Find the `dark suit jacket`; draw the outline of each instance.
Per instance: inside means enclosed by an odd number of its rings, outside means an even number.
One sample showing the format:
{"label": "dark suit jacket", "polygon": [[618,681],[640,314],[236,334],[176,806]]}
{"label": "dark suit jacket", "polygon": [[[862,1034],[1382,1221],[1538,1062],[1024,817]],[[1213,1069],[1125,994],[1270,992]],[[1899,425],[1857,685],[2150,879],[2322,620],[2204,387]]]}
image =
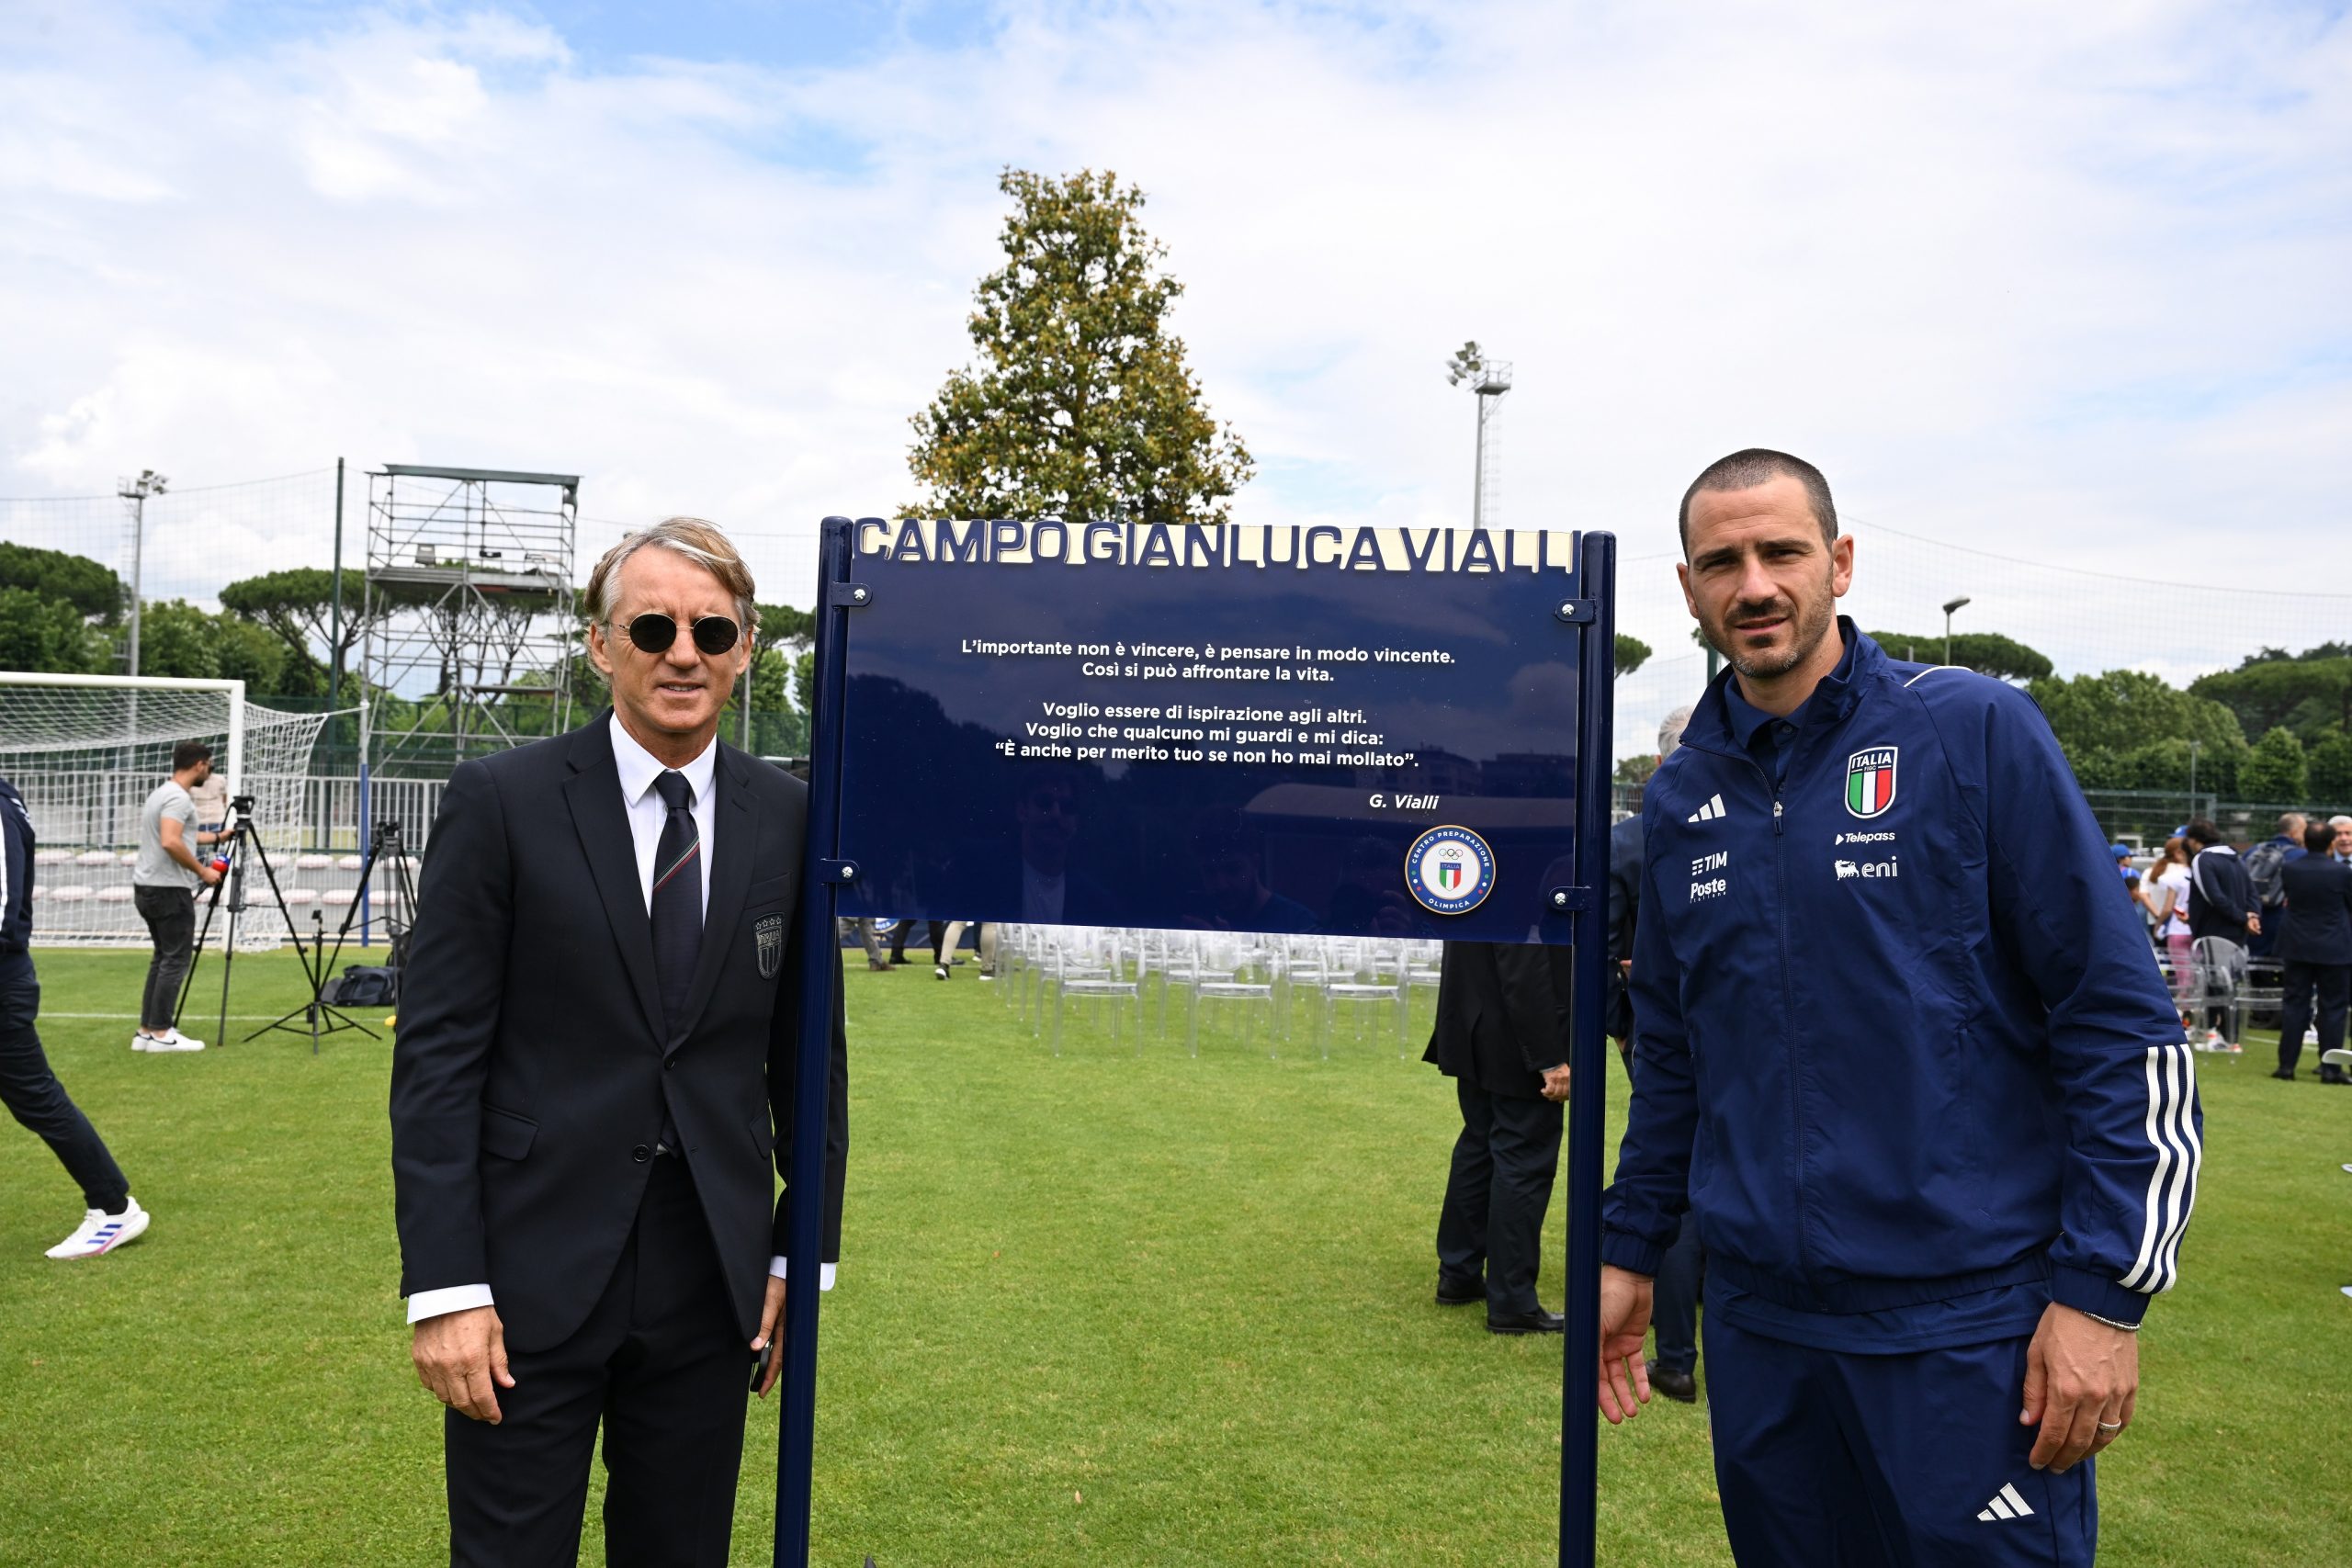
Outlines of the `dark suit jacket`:
{"label": "dark suit jacket", "polygon": [[[605,716],[571,733],[459,765],[450,779],[427,846],[393,1058],[390,1111],[402,1292],[488,1281],[511,1345],[546,1349],[577,1330],[612,1273],[639,1207],[666,1111],[678,1131],[746,1340],[756,1332],[771,1256],[786,1253],[786,1212],[772,1172],[788,1170],[800,953],[799,891],[806,822],[806,785],[721,743],[716,767],[705,931],[684,1018],[665,1026],[646,909]],[[826,1258],[836,1257],[847,1131],[845,1046],[838,1007],[832,1023]],[[760,960],[762,928],[772,932],[772,964]]]}
{"label": "dark suit jacket", "polygon": [[1568,1062],[1571,1043],[1571,950],[1562,946],[1452,942],[1444,943],[1435,1027],[1424,1057],[1449,1076],[1469,1080],[1491,1094],[1540,1100],[1543,1070]]}
{"label": "dark suit jacket", "polygon": [[2325,964],[2352,964],[2352,866],[2323,855],[2305,855],[2280,867],[2289,916],[2275,955],[2282,960]]}

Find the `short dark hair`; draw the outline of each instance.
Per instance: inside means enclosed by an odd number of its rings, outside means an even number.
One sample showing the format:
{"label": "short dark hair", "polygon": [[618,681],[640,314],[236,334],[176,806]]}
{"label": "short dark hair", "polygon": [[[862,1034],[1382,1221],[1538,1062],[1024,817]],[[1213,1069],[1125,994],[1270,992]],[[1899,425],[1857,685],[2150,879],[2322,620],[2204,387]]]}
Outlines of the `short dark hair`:
{"label": "short dark hair", "polygon": [[2302,835],[2302,843],[2305,850],[2312,854],[2326,853],[2332,847],[2335,829],[2324,821],[2313,819],[2308,821]]}
{"label": "short dark hair", "polygon": [[2209,847],[2224,843],[2225,840],[2218,827],[2209,819],[2193,818],[2186,826],[2182,837],[2188,840]]}
{"label": "short dark hair", "polygon": [[198,740],[183,740],[174,747],[172,754],[172,770],[175,773],[187,771],[198,763],[210,761],[214,754],[211,747]]}
{"label": "short dark hair", "polygon": [[1838,536],[1836,511],[1826,479],[1816,467],[1790,454],[1765,448],[1747,448],[1726,456],[1707,466],[1683,494],[1679,515],[1679,531],[1684,553],[1688,556],[1688,525],[1690,502],[1698,492],[1745,490],[1783,476],[1798,479],[1805,490],[1810,509],[1822,528],[1825,543],[1832,542]]}

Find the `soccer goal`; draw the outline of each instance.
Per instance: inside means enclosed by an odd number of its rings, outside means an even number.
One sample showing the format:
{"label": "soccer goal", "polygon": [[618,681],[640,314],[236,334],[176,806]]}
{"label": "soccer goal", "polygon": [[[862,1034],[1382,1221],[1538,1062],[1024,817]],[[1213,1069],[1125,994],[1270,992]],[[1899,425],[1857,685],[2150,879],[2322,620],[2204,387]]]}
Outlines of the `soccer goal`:
{"label": "soccer goal", "polygon": [[[150,939],[130,898],[141,809],[149,794],[170,774],[173,748],[185,740],[202,740],[214,750],[214,778],[198,795],[199,826],[225,820],[229,800],[240,793],[254,795],[254,822],[275,854],[298,840],[311,753],[326,715],[288,713],[247,703],[243,682],[0,671],[0,773],[24,795],[36,830],[34,941],[40,944],[144,945]],[[285,933],[274,916],[244,921],[239,945],[274,945]]]}

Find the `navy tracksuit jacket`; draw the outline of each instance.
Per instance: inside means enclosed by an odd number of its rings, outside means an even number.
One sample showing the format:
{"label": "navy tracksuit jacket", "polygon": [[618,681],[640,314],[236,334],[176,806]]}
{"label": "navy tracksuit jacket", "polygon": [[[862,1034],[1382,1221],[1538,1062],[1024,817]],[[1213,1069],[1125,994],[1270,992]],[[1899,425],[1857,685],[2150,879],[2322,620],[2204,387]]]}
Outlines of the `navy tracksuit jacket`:
{"label": "navy tracksuit jacket", "polygon": [[[1777,1354],[1881,1357],[1990,1346],[2030,1334],[2051,1299],[2128,1325],[2173,1281],[2194,1190],[2200,1122],[2188,1047],[2132,903],[2119,893],[2109,849],[2045,721],[2024,692],[1965,671],[1895,662],[1841,617],[1846,659],[1794,715],[1783,780],[1774,782],[1770,746],[1738,743],[1722,675],[1645,794],[1645,870],[1632,982],[1641,1057],[1616,1178],[1604,1201],[1603,1259],[1652,1275],[1687,1203],[1710,1258],[1709,1322],[1750,1348],[1747,1370]],[[2072,1510],[2087,1540],[2092,1500],[2032,1491],[2046,1477],[2008,1475],[2003,1445],[2020,1432],[2012,1388],[1969,1496],[1956,1529]],[[1742,1521],[1734,1510],[1771,1505],[1725,1475],[1725,1516],[1742,1561],[1837,1561],[1784,1519]],[[1940,1561],[1903,1517],[1931,1486],[1914,1476],[1862,1475],[1879,1510],[1880,1561]],[[1843,1446],[1882,1449],[1873,1424],[1937,1425],[1936,1401],[1905,1382],[1897,1408],[1872,1416],[1868,1396],[1842,1383]],[[1743,1365],[1712,1355],[1719,1461],[1744,1462],[1720,1407]],[[1954,1561],[2004,1560],[1984,1538],[1953,1542]],[[2012,1481],[2044,1505],[2020,1516],[1993,1490]],[[1967,1445],[1955,1434],[1921,1455],[1942,1469]],[[1792,1429],[1758,1418],[1759,1440],[1787,1447]],[[2007,1372],[1979,1366],[1969,1374],[1984,1390],[2006,1384]],[[2063,1542],[2034,1561],[2078,1561]]]}

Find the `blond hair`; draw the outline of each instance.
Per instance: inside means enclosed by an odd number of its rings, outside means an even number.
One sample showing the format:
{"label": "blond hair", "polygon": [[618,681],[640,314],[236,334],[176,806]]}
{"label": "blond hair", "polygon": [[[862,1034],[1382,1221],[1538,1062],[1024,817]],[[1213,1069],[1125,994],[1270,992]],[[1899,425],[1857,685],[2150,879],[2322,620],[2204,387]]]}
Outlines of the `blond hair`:
{"label": "blond hair", "polygon": [[611,615],[619,568],[632,555],[647,546],[667,549],[686,558],[712,573],[734,597],[738,619],[747,640],[755,630],[758,621],[754,581],[747,563],[725,534],[709,520],[673,515],[647,528],[629,534],[605,553],[592,571],[582,600],[590,623],[604,623]]}

